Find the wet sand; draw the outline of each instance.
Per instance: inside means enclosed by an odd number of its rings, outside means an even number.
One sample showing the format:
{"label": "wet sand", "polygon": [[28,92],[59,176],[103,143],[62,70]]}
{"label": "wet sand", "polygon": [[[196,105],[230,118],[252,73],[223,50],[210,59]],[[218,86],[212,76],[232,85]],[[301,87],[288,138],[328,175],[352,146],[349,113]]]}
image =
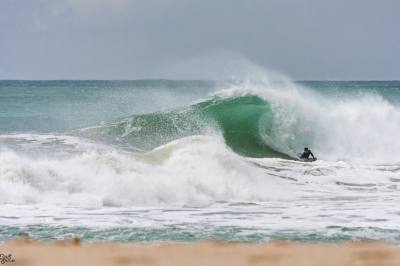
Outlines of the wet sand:
{"label": "wet sand", "polygon": [[217,266],[262,265],[285,265],[308,266],[318,265],[329,266],[365,265],[372,266],[395,266],[400,265],[400,247],[381,243],[364,243],[323,244],[272,243],[266,244],[253,244],[210,242],[202,242],[186,244],[142,244],[98,243],[80,243],[79,239],[48,243],[42,243],[24,240],[10,242],[0,245],[0,253],[6,255],[10,254],[14,262],[5,260],[3,265],[15,266],[20,265],[100,265],[167,265],[174,266],[183,265],[188,266],[213,265]]}

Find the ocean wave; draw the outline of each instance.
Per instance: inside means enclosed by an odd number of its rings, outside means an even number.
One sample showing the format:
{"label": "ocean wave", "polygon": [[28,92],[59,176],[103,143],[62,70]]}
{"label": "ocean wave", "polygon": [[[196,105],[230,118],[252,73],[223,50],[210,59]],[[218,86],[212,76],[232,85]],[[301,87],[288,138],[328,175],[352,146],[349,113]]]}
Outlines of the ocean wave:
{"label": "ocean wave", "polygon": [[234,152],[246,157],[293,158],[306,146],[311,147],[319,158],[336,161],[340,160],[366,162],[396,162],[400,144],[396,140],[400,127],[400,108],[378,95],[371,92],[337,98],[322,95],[296,84],[276,84],[267,86],[258,84],[241,84],[219,91],[206,99],[185,107],[167,111],[132,116],[121,119],[103,123],[94,127],[82,128],[71,133],[126,148],[147,151],[174,140],[193,135],[207,135],[222,134],[225,142]]}

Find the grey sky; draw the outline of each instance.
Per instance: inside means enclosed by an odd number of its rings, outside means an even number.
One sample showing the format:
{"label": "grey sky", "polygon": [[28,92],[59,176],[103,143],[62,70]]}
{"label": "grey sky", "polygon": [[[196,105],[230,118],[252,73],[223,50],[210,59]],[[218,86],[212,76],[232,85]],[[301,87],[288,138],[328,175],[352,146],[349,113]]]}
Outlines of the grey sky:
{"label": "grey sky", "polygon": [[240,64],[240,58],[246,58],[258,65],[279,71],[295,79],[400,79],[400,1],[395,0],[242,0],[7,0],[0,0],[0,79],[129,79],[152,78],[219,78],[220,73],[226,73],[233,64]]}

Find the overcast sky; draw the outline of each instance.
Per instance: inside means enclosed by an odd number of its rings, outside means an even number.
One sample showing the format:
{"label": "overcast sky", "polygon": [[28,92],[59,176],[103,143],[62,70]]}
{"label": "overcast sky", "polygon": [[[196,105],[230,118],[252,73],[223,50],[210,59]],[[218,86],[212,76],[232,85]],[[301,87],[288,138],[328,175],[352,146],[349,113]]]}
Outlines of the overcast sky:
{"label": "overcast sky", "polygon": [[400,1],[396,0],[204,0],[0,0],[0,79],[127,79],[160,78],[188,79],[217,78],[243,59],[258,65],[281,72],[295,79],[400,79]]}

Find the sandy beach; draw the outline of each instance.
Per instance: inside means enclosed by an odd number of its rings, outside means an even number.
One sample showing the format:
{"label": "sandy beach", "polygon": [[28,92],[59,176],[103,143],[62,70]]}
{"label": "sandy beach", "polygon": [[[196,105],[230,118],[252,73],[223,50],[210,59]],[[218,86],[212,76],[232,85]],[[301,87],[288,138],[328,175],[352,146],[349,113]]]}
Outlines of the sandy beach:
{"label": "sandy beach", "polygon": [[28,241],[17,241],[5,243],[0,246],[1,253],[5,255],[11,254],[10,258],[15,261],[9,261],[2,256],[4,265],[90,265],[185,265],[189,266],[206,265],[292,265],[303,266],[322,265],[326,266],[335,265],[355,265],[359,266],[366,265],[370,266],[375,265],[400,265],[400,247],[381,243],[364,243],[326,244],[307,244],[285,243],[251,244],[212,242],[201,242],[189,244],[142,244],[98,243],[82,243],[77,239],[65,241],[48,243],[43,243]]}

